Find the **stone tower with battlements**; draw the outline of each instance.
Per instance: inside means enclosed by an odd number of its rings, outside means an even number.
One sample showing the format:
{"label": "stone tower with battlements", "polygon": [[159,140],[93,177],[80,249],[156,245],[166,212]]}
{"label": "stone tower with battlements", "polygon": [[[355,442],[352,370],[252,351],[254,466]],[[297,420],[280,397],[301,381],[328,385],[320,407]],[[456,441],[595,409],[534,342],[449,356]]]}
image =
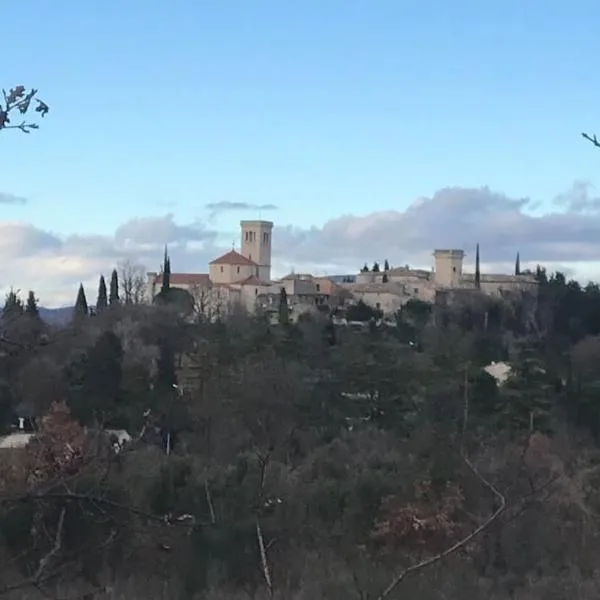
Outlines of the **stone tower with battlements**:
{"label": "stone tower with battlements", "polygon": [[464,251],[459,249],[438,249],[434,251],[435,267],[434,266],[435,284],[441,287],[458,287],[462,277]]}

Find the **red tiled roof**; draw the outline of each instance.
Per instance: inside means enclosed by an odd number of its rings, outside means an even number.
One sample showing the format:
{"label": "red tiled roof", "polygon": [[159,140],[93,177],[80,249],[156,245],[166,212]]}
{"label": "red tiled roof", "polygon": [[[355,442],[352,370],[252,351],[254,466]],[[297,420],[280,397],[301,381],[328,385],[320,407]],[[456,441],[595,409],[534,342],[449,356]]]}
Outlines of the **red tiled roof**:
{"label": "red tiled roof", "polygon": [[[186,273],[170,273],[170,283],[176,286],[179,285],[202,285],[202,286],[210,284],[210,279],[208,274]],[[154,284],[162,284],[162,274],[158,274],[154,279]]]}
{"label": "red tiled roof", "polygon": [[264,281],[253,275],[252,275],[247,278],[239,282],[240,285],[246,285],[265,286],[269,286],[270,284],[269,283]]}
{"label": "red tiled roof", "polygon": [[209,264],[229,265],[242,266],[257,266],[255,262],[235,251],[236,250],[232,250],[218,258],[213,260]]}

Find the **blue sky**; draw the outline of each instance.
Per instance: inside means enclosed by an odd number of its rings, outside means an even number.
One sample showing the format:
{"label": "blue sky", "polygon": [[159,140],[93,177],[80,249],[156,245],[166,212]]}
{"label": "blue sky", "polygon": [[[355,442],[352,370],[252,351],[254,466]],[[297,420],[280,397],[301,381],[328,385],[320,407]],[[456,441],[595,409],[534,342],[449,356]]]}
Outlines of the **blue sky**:
{"label": "blue sky", "polygon": [[[28,0],[3,6],[3,84],[35,86],[52,108],[41,129],[30,136],[4,131],[0,169],[1,191],[29,198],[27,206],[2,206],[4,218],[24,220],[58,233],[108,233],[129,218],[173,213],[181,221],[206,218],[205,203],[224,201],[277,204],[274,220],[306,227],[346,213],[361,215],[376,210],[401,209],[414,200],[446,186],[488,186],[514,197],[528,196],[546,203],[576,180],[597,181],[600,153],[579,137],[582,130],[600,131],[599,3],[595,1],[337,0],[268,0],[70,1]],[[229,214],[222,226],[256,214]]]}

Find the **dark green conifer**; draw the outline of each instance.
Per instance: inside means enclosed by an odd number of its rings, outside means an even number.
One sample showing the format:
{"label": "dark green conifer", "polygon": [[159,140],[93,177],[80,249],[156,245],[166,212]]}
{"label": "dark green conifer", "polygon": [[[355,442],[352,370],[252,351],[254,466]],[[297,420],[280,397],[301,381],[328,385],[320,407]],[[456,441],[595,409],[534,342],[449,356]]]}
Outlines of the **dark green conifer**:
{"label": "dark green conifer", "polygon": [[165,245],[162,279],[161,292],[165,297],[170,288],[170,277],[171,273],[170,260],[167,252],[167,248]]}
{"label": "dark green conifer", "polygon": [[475,284],[478,289],[480,288],[480,257],[479,244],[477,244],[476,249],[476,255],[475,276]]}
{"label": "dark green conifer", "polygon": [[120,304],[119,291],[119,286],[117,270],[113,269],[111,276],[109,298],[109,305],[112,307]]}
{"label": "dark green conifer", "polygon": [[96,305],[96,312],[99,313],[106,309],[108,305],[107,290],[105,280],[102,274],[99,281],[98,295]]}
{"label": "dark green conifer", "polygon": [[25,308],[25,314],[26,314],[32,317],[39,317],[39,310],[36,297],[33,291],[29,291],[27,300]]}
{"label": "dark green conifer", "polygon": [[84,284],[80,284],[74,309],[74,314],[75,318],[81,318],[89,314],[89,310],[87,301],[83,285]]}

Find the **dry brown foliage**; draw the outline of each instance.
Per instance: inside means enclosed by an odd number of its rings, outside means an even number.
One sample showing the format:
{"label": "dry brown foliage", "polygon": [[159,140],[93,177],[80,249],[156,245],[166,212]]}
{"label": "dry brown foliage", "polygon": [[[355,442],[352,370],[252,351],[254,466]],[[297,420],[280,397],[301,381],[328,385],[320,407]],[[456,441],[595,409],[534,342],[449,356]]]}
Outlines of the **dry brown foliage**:
{"label": "dry brown foliage", "polygon": [[64,401],[52,403],[48,412],[42,419],[40,431],[30,442],[26,448],[29,459],[30,471],[28,477],[28,484],[39,483],[64,476],[75,475],[83,466],[85,454],[85,433],[81,426],[71,418],[70,410]]}
{"label": "dry brown foliage", "polygon": [[407,550],[420,549],[430,552],[440,552],[454,539],[465,532],[465,524],[460,520],[459,512],[465,502],[461,488],[456,484],[448,483],[441,493],[434,491],[431,481],[418,481],[414,487],[414,500],[409,503],[404,503],[394,496],[389,497],[384,500],[381,507],[381,517],[377,520],[371,536],[385,551],[402,548]]}

